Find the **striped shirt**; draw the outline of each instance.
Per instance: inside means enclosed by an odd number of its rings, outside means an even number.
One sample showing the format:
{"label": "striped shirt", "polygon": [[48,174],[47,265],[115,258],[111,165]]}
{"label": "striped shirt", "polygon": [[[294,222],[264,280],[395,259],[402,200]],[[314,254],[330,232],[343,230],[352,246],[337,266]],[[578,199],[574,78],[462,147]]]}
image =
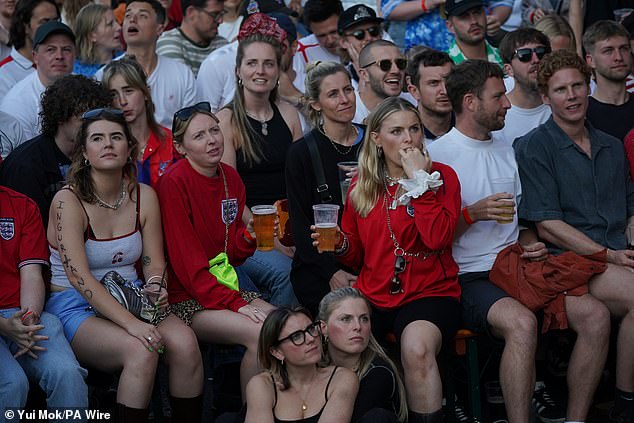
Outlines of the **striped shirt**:
{"label": "striped shirt", "polygon": [[189,66],[195,76],[197,76],[202,61],[212,52],[218,48],[229,43],[226,39],[220,36],[216,36],[208,45],[201,45],[188,38],[178,27],[162,34],[158,41],[156,50],[157,54],[177,60]]}
{"label": "striped shirt", "polygon": [[[448,52],[449,55],[456,65],[461,63],[467,59],[464,55],[460,48],[454,40]],[[503,67],[503,63],[496,48],[492,47],[487,41],[485,41],[487,57],[487,61],[498,64],[501,67]]]}

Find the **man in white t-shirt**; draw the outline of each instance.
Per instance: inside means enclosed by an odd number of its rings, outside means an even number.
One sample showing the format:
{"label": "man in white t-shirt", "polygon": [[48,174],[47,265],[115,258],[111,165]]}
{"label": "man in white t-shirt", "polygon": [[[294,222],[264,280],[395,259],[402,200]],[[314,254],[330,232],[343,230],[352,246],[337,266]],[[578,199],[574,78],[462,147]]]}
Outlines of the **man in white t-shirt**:
{"label": "man in white t-shirt", "polygon": [[537,88],[537,73],[542,57],[551,50],[549,40],[543,33],[532,28],[521,28],[506,35],[500,44],[499,51],[503,61],[505,73],[514,78],[514,87],[507,95],[512,107],[507,111],[504,128],[496,132],[496,136],[512,145],[514,140],[547,121],[551,114],[550,106],[543,103],[542,98]]}
{"label": "man in white t-shirt", "polygon": [[[155,108],[155,117],[158,123],[164,127],[171,128],[174,113],[180,109],[194,104],[196,100],[195,79],[190,68],[182,62],[156,54],[157,41],[163,30],[166,19],[166,11],[157,0],[133,0],[127,3],[122,29],[123,36],[127,46],[125,56],[134,56],[148,76],[147,80]],[[103,68],[96,73],[95,78],[100,81],[103,74]]]}
{"label": "man in white t-shirt", "polygon": [[0,110],[14,117],[21,127],[24,139],[16,139],[14,147],[34,137],[40,133],[39,113],[40,109],[40,97],[46,88],[58,79],[72,72],[75,58],[75,37],[71,29],[63,23],[56,21],[49,21],[38,28],[33,39],[33,60],[38,69],[19,82],[5,95],[0,104]]}
{"label": "man in white t-shirt", "polygon": [[[332,61],[340,63],[341,59],[339,53],[339,34],[337,28],[339,17],[343,11],[343,7],[340,0],[308,0],[304,6],[303,15],[304,21],[309,30],[313,33],[298,40],[298,48],[293,61],[293,68],[298,75],[300,80],[304,82],[306,65],[311,62],[316,61]],[[300,89],[301,93],[305,91],[303,85]]]}
{"label": "man in white t-shirt", "polygon": [[[533,232],[519,227],[514,207],[521,199],[520,179],[514,151],[510,143],[496,137],[492,132],[501,129],[510,103],[506,97],[502,70],[495,64],[480,60],[469,60],[457,66],[447,77],[447,90],[456,115],[456,127],[428,147],[430,155],[434,160],[450,165],[456,172],[461,184],[462,210],[454,235],[453,256],[460,268],[459,279],[462,290],[463,319],[469,329],[505,340],[499,372],[509,421],[527,423],[529,419],[535,376],[535,354],[537,343],[537,320],[533,313],[518,301],[490,282],[489,273],[500,251],[518,241],[523,250],[522,257],[534,261],[545,260],[549,251]],[[602,369],[609,333],[609,313],[604,305],[590,295],[577,296],[569,295],[565,297],[565,309],[570,328],[577,332],[577,338],[569,365],[569,382],[568,421],[585,421],[598,378],[582,379],[585,374],[595,374]],[[513,206],[512,215],[505,207]],[[562,416],[550,421],[563,421]]]}

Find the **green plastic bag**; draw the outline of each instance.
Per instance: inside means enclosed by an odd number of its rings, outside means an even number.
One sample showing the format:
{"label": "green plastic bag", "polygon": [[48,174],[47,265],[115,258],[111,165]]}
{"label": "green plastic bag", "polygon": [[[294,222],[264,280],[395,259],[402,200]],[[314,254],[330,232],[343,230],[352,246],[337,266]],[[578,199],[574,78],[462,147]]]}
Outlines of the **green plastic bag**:
{"label": "green plastic bag", "polygon": [[223,285],[233,290],[237,291],[239,290],[239,286],[237,274],[233,266],[229,262],[227,254],[223,251],[209,261],[209,272],[216,277],[217,281]]}

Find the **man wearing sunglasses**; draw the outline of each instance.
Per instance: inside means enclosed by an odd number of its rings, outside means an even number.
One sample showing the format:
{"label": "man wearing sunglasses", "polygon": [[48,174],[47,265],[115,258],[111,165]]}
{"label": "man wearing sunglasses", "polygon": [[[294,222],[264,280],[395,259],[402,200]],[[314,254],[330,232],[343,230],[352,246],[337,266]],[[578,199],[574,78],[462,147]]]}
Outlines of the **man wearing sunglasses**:
{"label": "man wearing sunglasses", "polygon": [[626,91],[626,81],[632,70],[633,60],[628,31],[620,24],[613,21],[604,20],[596,22],[585,31],[583,38],[583,43],[586,54],[586,62],[593,69],[597,85],[596,89],[589,99],[587,117],[594,127],[622,140],[634,126],[634,96]]}
{"label": "man wearing sunglasses", "polygon": [[374,10],[363,4],[357,4],[345,10],[339,18],[338,25],[338,32],[340,36],[340,46],[347,54],[350,60],[348,68],[353,80],[353,87],[357,90],[359,79],[359,52],[369,43],[383,38],[383,30],[381,24],[384,20],[376,16]]}
{"label": "man wearing sunglasses", "polygon": [[365,46],[359,54],[360,76],[359,90],[355,91],[357,96],[355,117],[353,123],[362,123],[365,119],[384,99],[401,95],[404,81],[407,62],[396,45],[388,40],[376,40]]}
{"label": "man wearing sunglasses", "polygon": [[544,104],[537,87],[537,72],[542,58],[551,51],[549,39],[540,31],[530,28],[523,28],[509,33],[501,40],[499,52],[504,62],[504,69],[506,74],[514,79],[514,87],[507,95],[512,107],[507,111],[504,128],[497,132],[498,136],[506,141],[511,145],[514,140],[547,121],[551,114],[550,106]]}
{"label": "man wearing sunglasses", "polygon": [[181,0],[183,19],[181,26],[163,33],[157,43],[157,54],[177,60],[186,64],[196,77],[201,63],[211,52],[229,42],[218,34],[218,27],[222,22],[222,16],[224,12],[224,0]]}
{"label": "man wearing sunglasses", "polygon": [[447,0],[445,4],[446,24],[449,31],[454,34],[455,39],[448,52],[454,62],[458,64],[468,59],[475,59],[486,60],[497,64],[502,68],[502,62],[496,49],[486,41],[487,25],[487,19],[483,4],[483,0]]}

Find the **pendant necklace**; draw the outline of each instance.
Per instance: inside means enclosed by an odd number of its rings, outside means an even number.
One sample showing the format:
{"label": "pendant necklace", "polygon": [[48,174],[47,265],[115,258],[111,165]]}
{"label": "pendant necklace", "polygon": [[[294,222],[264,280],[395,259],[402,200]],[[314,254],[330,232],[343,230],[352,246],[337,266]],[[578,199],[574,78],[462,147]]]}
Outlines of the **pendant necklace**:
{"label": "pendant necklace", "polygon": [[101,199],[96,192],[93,192],[93,196],[100,207],[106,208],[114,210],[118,210],[123,203],[126,196],[125,185],[123,181],[121,183],[121,189],[118,200],[113,204],[108,203]]}
{"label": "pendant necklace", "polygon": [[[299,389],[295,388],[295,389],[299,395],[302,402],[301,408],[302,410],[302,418],[305,418],[305,414],[307,409],[308,409],[308,405],[306,403],[306,398],[304,398],[303,394],[302,396]],[[317,375],[317,371],[311,380],[309,384],[309,388],[307,392],[306,393],[306,397],[310,397],[309,396],[312,390],[313,384],[314,381]]]}
{"label": "pendant necklace", "polygon": [[[343,156],[347,156],[353,148],[355,144],[347,145],[338,142],[326,134],[323,124],[319,125],[319,131],[328,139],[337,153]],[[359,132],[356,126],[352,125],[354,133],[354,140],[358,137]],[[341,151],[338,146],[344,147]]]}
{"label": "pendant necklace", "polygon": [[[398,191],[400,187],[396,189],[395,193],[393,196],[389,191],[388,186],[388,182],[384,179],[384,185],[386,196],[386,203],[388,196],[391,200],[390,204],[388,207],[389,210],[395,210],[398,204],[397,198],[398,196]],[[387,175],[386,174],[386,179],[390,180],[394,180],[397,181],[389,185],[390,186],[392,186],[396,185],[401,178],[392,178]]]}
{"label": "pendant necklace", "polygon": [[[246,114],[253,119],[259,122],[261,126],[261,132],[263,136],[267,136],[268,134],[268,120],[270,120],[266,118],[262,119],[257,118],[247,111],[246,110]],[[268,116],[268,112],[267,110],[267,114]],[[272,119],[272,115],[270,119]]]}

